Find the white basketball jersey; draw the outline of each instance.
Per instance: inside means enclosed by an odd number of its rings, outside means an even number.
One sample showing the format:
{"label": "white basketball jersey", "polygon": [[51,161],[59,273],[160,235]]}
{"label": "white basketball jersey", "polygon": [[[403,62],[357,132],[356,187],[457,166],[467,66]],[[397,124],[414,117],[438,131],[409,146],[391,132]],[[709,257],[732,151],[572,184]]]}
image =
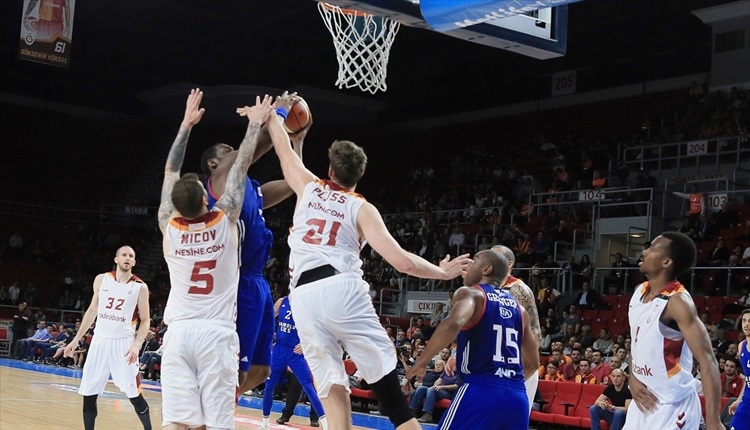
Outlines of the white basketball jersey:
{"label": "white basketball jersey", "polygon": [[289,262],[290,272],[290,287],[295,288],[299,274],[311,269],[328,264],[332,266],[341,273],[352,272],[362,276],[360,252],[364,242],[360,237],[357,225],[358,212],[365,200],[361,195],[343,189],[331,181],[317,180],[307,184],[294,212],[293,223],[288,239],[288,243],[291,250]]}
{"label": "white basketball jersey", "polygon": [[239,274],[239,261],[237,232],[223,211],[216,208],[198,219],[190,220],[180,217],[171,219],[165,233],[163,245],[165,258],[170,274],[171,289],[164,314],[164,320],[166,324],[182,320],[219,320],[234,323],[236,319],[236,304]]}
{"label": "white basketball jersey", "polygon": [[116,279],[115,271],[104,274],[102,283],[99,290],[99,297],[96,324],[94,334],[99,337],[112,338],[133,338],[135,334],[135,326],[138,320],[137,307],[139,293],[143,283],[138,277],[133,276],[125,283],[119,283]]}
{"label": "white basketball jersey", "polygon": [[650,302],[644,303],[640,300],[649,290],[648,281],[640,285],[631,299],[629,307],[629,318],[631,330],[632,347],[631,372],[653,392],[661,403],[673,403],[682,400],[694,391],[693,378],[691,373],[693,357],[681,332],[662,323],[660,318],[670,298],[679,293],[688,295],[688,299],[692,300],[683,285],[675,281],[664,289]]}

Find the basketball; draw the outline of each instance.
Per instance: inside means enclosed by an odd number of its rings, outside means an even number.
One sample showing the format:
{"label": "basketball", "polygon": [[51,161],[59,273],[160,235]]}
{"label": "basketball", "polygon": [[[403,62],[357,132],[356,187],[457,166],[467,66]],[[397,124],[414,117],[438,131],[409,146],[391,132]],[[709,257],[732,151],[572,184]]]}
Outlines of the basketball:
{"label": "basketball", "polygon": [[311,113],[309,107],[303,97],[295,96],[295,102],[292,106],[284,123],[284,127],[289,134],[293,134],[297,133],[303,129],[309,124],[311,117]]}

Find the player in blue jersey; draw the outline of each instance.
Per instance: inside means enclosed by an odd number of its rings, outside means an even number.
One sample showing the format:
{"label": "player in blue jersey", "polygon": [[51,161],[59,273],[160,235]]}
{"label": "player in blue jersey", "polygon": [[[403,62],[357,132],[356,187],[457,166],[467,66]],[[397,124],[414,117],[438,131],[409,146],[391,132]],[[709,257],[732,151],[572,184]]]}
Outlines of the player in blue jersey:
{"label": "player in blue jersey", "polygon": [[[299,381],[308,397],[312,407],[318,415],[318,420],[324,429],[328,429],[323,408],[313,384],[312,374],[302,352],[302,348],[292,313],[288,297],[283,297],[277,301],[274,307],[278,322],[276,333],[276,342],[273,348],[272,357],[271,374],[266,381],[262,407],[263,411],[263,423],[257,430],[270,430],[270,414],[273,401],[273,395],[276,385],[289,367]],[[317,427],[319,422],[311,420],[311,425]]]}
{"label": "player in blue jersey", "polygon": [[[239,222],[240,244],[240,279],[237,304],[237,330],[240,342],[239,393],[254,389],[270,375],[272,340],[274,329],[274,316],[272,292],[268,283],[263,276],[263,269],[268,259],[273,242],[272,232],[266,227],[262,211],[279,203],[291,195],[292,191],[284,180],[271,181],[261,185],[255,180],[246,178],[245,196]],[[205,185],[208,192],[210,210],[223,193],[228,173],[236,158],[238,152],[228,145],[221,143],[212,146],[203,153],[201,159],[201,167],[204,173],[210,175]],[[259,138],[253,162],[273,147],[264,125]],[[307,127],[295,135],[290,137],[294,150],[300,157],[304,139],[312,122]],[[236,111],[242,116],[246,116],[246,108],[241,108]]]}
{"label": "player in blue jersey", "polygon": [[508,275],[508,263],[504,255],[488,250],[477,253],[464,276],[465,286],[458,289],[454,294],[449,316],[441,322],[421,356],[407,374],[407,378],[424,374],[429,361],[441,348],[457,339],[457,368],[464,376],[464,384],[459,389],[438,425],[438,429],[527,430],[529,421],[528,404],[524,382],[532,372],[537,372],[539,340],[533,335],[528,314],[512,295],[501,289]]}
{"label": "player in blue jersey", "polygon": [[745,309],[741,315],[741,328],[745,335],[745,339],[739,344],[740,352],[740,361],[745,383],[738,399],[731,404],[728,411],[734,416],[731,422],[730,430],[750,430],[750,335],[750,309]]}

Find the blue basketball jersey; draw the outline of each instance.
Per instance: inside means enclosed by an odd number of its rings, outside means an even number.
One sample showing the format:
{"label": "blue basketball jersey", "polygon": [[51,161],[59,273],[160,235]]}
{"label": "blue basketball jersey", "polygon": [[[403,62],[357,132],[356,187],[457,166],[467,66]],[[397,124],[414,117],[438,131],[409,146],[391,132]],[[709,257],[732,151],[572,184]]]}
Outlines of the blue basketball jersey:
{"label": "blue basketball jersey", "polygon": [[[260,184],[256,181],[246,177],[245,195],[238,225],[239,234],[241,273],[257,276],[262,276],[263,269],[267,261],[273,242],[273,237],[271,232],[266,226],[262,211],[263,201]],[[210,179],[206,186],[208,193],[209,209],[213,208],[217,200],[210,190]]]}
{"label": "blue basketball jersey", "polygon": [[485,304],[482,316],[476,324],[469,328],[462,329],[457,338],[457,367],[465,376],[465,381],[469,382],[479,376],[483,382],[491,382],[499,384],[518,383],[523,384],[524,376],[520,353],[523,331],[523,324],[521,311],[514,297],[502,289],[496,289],[493,285],[482,284],[474,287],[480,289],[485,297]]}
{"label": "blue basketball jersey", "polygon": [[300,341],[294,320],[292,316],[291,308],[288,297],[283,297],[279,310],[278,321],[276,335],[276,342],[286,346],[293,347],[300,343]]}
{"label": "blue basketball jersey", "polygon": [[742,403],[746,405],[750,404],[750,353],[747,349],[748,341],[746,340],[740,343],[741,352],[740,353],[740,358],[741,372],[744,377],[745,383],[745,387],[742,399]]}

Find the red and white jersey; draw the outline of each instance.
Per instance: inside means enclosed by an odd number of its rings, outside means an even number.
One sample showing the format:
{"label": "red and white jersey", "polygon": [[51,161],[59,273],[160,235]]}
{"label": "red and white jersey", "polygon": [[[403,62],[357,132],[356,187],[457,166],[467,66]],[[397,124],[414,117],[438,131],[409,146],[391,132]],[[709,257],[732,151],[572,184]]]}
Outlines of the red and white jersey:
{"label": "red and white jersey", "polygon": [[290,272],[290,288],[295,288],[299,274],[311,269],[328,264],[332,266],[341,273],[355,273],[362,277],[360,252],[364,242],[360,236],[357,224],[358,213],[365,200],[361,195],[346,190],[331,181],[317,180],[307,184],[294,212],[293,223],[288,239],[288,243],[291,250],[289,262]]}
{"label": "red and white jersey", "polygon": [[693,377],[691,373],[693,358],[682,333],[675,328],[662,324],[660,318],[670,298],[677,294],[686,294],[691,302],[688,291],[678,282],[674,281],[661,291],[652,301],[645,303],[640,299],[648,293],[650,287],[647,281],[640,285],[631,299],[629,307],[629,318],[631,330],[632,347],[631,372],[653,392],[661,403],[666,404],[678,402],[687,397],[694,389]]}
{"label": "red and white jersey", "polygon": [[110,338],[133,338],[135,334],[135,326],[138,320],[137,307],[140,290],[144,284],[138,277],[132,276],[125,284],[117,281],[115,271],[104,274],[99,291],[99,296],[96,325],[94,333],[97,337]]}
{"label": "red and white jersey", "polygon": [[239,275],[239,261],[237,229],[229,220],[224,212],[216,208],[201,217],[191,220],[180,217],[171,219],[164,236],[163,248],[170,275],[171,288],[164,314],[165,324],[183,320],[216,320],[234,323],[236,319],[236,305]]}

